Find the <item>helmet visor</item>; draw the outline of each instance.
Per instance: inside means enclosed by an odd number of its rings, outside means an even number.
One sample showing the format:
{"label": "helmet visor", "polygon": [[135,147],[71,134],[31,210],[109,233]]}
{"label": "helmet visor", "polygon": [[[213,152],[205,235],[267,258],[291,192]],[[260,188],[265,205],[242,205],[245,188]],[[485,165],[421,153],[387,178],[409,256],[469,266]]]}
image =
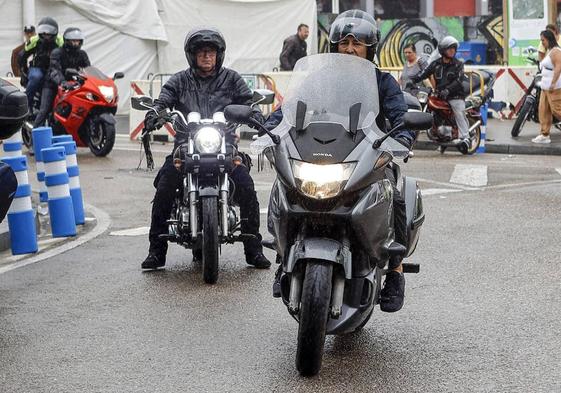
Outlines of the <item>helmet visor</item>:
{"label": "helmet visor", "polygon": [[65,32],[63,38],[66,40],[79,40],[83,41],[84,39],[84,35],[81,30],[76,29],[74,30],[72,30]]}
{"label": "helmet visor", "polygon": [[336,20],[333,24],[330,31],[330,42],[334,44],[338,43],[348,36],[350,35],[367,46],[377,45],[376,26],[367,20],[355,18],[343,18],[338,21]]}
{"label": "helmet visor", "polygon": [[42,35],[40,34],[55,35],[57,34],[57,29],[53,26],[46,24],[41,24],[43,25],[39,25],[37,29],[37,34]]}

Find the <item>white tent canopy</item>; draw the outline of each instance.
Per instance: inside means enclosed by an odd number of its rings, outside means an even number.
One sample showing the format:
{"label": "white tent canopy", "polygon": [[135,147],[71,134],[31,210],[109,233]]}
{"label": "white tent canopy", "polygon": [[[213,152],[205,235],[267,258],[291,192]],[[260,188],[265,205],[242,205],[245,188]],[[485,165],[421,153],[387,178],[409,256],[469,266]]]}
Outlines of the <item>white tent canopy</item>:
{"label": "white tent canopy", "polygon": [[298,25],[303,22],[311,27],[308,42],[309,54],[316,48],[316,0],[130,0],[126,1],[104,0],[0,0],[0,10],[2,15],[6,16],[0,30],[0,75],[5,75],[11,70],[10,63],[11,51],[22,42],[22,33],[24,24],[35,24],[43,16],[53,16],[59,24],[60,34],[69,26],[81,27],[86,36],[84,46],[93,64],[109,75],[118,71],[125,72],[125,79],[117,81],[121,97],[119,113],[127,113],[130,86],[130,80],[145,79],[151,73],[174,73],[187,67],[183,46],[185,35],[192,28],[204,25],[214,26],[221,30],[226,39],[227,45],[225,64],[241,73],[260,73],[270,71],[277,65],[284,38],[295,33]]}

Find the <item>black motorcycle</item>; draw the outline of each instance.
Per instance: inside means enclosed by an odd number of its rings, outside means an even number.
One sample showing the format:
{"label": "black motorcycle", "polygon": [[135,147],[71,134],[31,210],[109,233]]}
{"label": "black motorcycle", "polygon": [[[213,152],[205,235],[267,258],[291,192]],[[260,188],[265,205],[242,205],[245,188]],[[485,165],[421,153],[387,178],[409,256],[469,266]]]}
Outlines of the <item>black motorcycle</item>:
{"label": "black motorcycle", "polygon": [[[299,323],[296,365],[302,375],[313,375],[320,371],[326,334],[346,334],[362,328],[369,320],[379,299],[382,278],[387,270],[389,258],[393,255],[409,255],[415,250],[424,216],[420,191],[413,179],[400,177],[400,170],[393,158],[407,158],[409,150],[391,138],[400,129],[426,129],[432,125],[432,115],[424,113],[407,113],[402,124],[387,134],[378,129],[375,120],[379,110],[376,70],[372,63],[358,57],[339,54],[321,54],[303,58],[297,62],[282,108],[284,117],[280,125],[271,132],[260,126],[268,134],[252,143],[253,154],[263,152],[276,170],[277,176],[270,195],[267,227],[274,237],[272,244],[263,243],[275,250],[282,265],[281,284],[281,297],[289,312]],[[392,215],[392,196],[394,191],[390,177],[397,181],[406,200],[410,244],[400,244],[394,241],[394,229]],[[226,119],[258,125],[250,119],[251,109],[243,106],[228,106],[225,110]],[[404,271],[418,271],[418,265],[404,264]]]}
{"label": "black motorcycle", "polygon": [[[169,241],[177,243],[187,248],[201,251],[202,259],[203,280],[210,285],[218,281],[220,245],[245,240],[255,235],[241,233],[241,222],[232,198],[236,188],[228,174],[232,168],[233,160],[238,154],[235,147],[226,143],[226,121],[222,112],[215,113],[212,119],[202,119],[198,112],[190,112],[186,119],[181,112],[165,110],[157,114],[159,121],[172,123],[177,135],[185,137],[186,141],[173,150],[173,164],[183,177],[183,187],[177,190],[169,221],[169,233],[161,236]],[[131,97],[132,108],[139,110],[153,110],[153,100],[148,96]],[[253,101],[257,104],[269,104],[273,102],[274,93],[266,91],[255,91]],[[149,142],[149,134],[145,129],[141,135],[149,168],[154,168]]]}

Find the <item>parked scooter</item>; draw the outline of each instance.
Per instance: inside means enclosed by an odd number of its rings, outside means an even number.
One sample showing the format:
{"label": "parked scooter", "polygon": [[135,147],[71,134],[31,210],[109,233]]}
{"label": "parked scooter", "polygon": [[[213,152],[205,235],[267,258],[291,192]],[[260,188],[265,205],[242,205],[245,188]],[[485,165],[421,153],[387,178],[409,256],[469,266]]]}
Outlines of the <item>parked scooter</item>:
{"label": "parked scooter", "polygon": [[[237,148],[226,143],[226,121],[223,112],[216,112],[211,119],[202,119],[198,112],[190,112],[186,119],[181,112],[167,110],[157,113],[159,123],[171,122],[177,135],[185,134],[187,141],[174,149],[173,156],[173,164],[183,178],[183,187],[176,192],[169,222],[169,231],[167,235],[160,235],[167,240],[177,243],[188,249],[201,250],[202,260],[203,280],[210,285],[218,281],[220,245],[228,243],[241,242],[255,235],[241,233],[241,220],[233,199],[235,186],[229,175],[233,165],[233,161],[238,155]],[[133,109],[154,111],[152,98],[145,96],[130,98]],[[254,104],[271,104],[274,99],[274,92],[258,91],[254,93]],[[149,143],[149,134],[144,130],[142,134],[142,140],[149,168],[154,168]]]}
{"label": "parked scooter", "polygon": [[[250,107],[235,105],[226,107],[224,116],[231,121],[259,126],[267,135],[252,143],[253,153],[264,153],[278,174],[271,192],[268,216],[268,227],[274,238],[273,244],[263,243],[275,250],[282,264],[281,297],[289,312],[299,323],[296,365],[302,375],[316,375],[321,367],[325,334],[347,334],[362,328],[369,320],[379,299],[381,284],[391,255],[411,255],[416,247],[424,217],[420,191],[414,179],[400,177],[400,170],[394,159],[408,157],[409,150],[390,137],[402,129],[428,129],[432,124],[432,116],[424,113],[406,113],[403,124],[386,134],[378,129],[375,120],[379,110],[376,70],[372,63],[358,57],[331,53],[305,57],[297,63],[283,102],[283,121],[271,132],[250,118]],[[395,242],[392,215],[393,188],[388,175],[396,179],[406,200],[409,244],[402,245]],[[404,271],[418,270],[418,265],[404,264]]]}
{"label": "parked scooter", "polygon": [[[125,77],[123,73],[117,72],[111,79],[95,67],[87,67],[81,72],[71,69],[66,70],[65,75],[66,79],[76,82],[68,89],[59,86],[57,95],[54,100],[53,109],[47,121],[53,129],[53,135],[71,134],[78,147],[89,147],[92,153],[97,156],[105,156],[111,152],[115,141],[115,121],[114,116],[117,110],[118,98],[118,92],[114,80]],[[33,119],[30,118],[23,127],[22,135],[24,143],[29,149],[32,145],[31,134]]]}
{"label": "parked scooter", "polygon": [[[434,123],[431,129],[427,131],[427,137],[439,147],[439,151],[443,154],[448,147],[454,147],[463,154],[471,155],[475,153],[481,142],[481,127],[482,123],[480,110],[483,104],[490,98],[495,79],[494,75],[485,71],[478,71],[480,86],[476,91],[472,89],[474,82],[473,78],[466,79],[463,83],[464,90],[466,94],[466,115],[469,126],[469,143],[462,142],[458,143],[451,142],[459,138],[459,133],[454,114],[448,102],[438,97],[430,87],[419,87],[417,92],[416,97],[420,105],[417,110],[433,113],[434,117]],[[412,105],[408,103],[410,110]]]}

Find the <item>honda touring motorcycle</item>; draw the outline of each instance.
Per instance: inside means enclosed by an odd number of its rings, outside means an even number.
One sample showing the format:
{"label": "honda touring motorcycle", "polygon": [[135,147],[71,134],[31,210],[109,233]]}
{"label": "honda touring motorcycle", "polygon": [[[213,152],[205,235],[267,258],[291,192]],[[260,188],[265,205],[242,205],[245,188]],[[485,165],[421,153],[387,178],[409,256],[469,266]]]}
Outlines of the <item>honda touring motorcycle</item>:
{"label": "honda touring motorcycle", "polygon": [[[241,220],[233,200],[235,186],[228,174],[232,168],[232,159],[238,155],[236,148],[226,143],[226,121],[222,112],[215,113],[212,119],[201,119],[201,115],[196,112],[188,113],[187,120],[181,112],[167,109],[157,114],[162,122],[172,122],[176,133],[186,135],[186,142],[178,146],[173,153],[173,162],[176,169],[183,175],[183,187],[177,190],[169,223],[169,233],[162,236],[171,241],[190,249],[201,250],[202,260],[203,280],[207,283],[212,284],[218,281],[220,244],[240,242],[254,235],[241,233]],[[153,102],[149,96],[131,97],[132,108],[139,110],[152,110]],[[266,91],[255,91],[254,96],[254,105],[273,103],[274,93]],[[145,129],[142,138],[149,168],[154,168],[149,145],[149,136]]]}
{"label": "honda touring motorcycle", "polygon": [[[115,121],[114,116],[117,110],[118,100],[118,92],[114,80],[125,77],[123,73],[117,72],[113,78],[109,78],[98,69],[92,66],[86,68],[81,72],[71,69],[66,69],[65,76],[67,80],[73,80],[77,82],[68,89],[59,86],[57,95],[53,103],[53,109],[47,120],[49,125],[53,128],[53,135],[60,135],[68,134],[72,136],[78,147],[89,147],[91,152],[97,156],[105,156],[111,152],[115,141]],[[32,124],[33,119],[29,118],[22,130],[22,137],[26,147],[31,148],[32,142],[31,138]]]}
{"label": "honda touring motorcycle", "polygon": [[[484,103],[493,96],[491,93],[495,80],[495,76],[485,71],[477,71],[478,77],[474,75],[467,77],[462,83],[466,96],[466,115],[469,126],[469,143],[453,143],[452,141],[458,138],[459,132],[453,111],[448,102],[433,92],[432,88],[423,86],[419,87],[416,93],[417,103],[411,95],[405,94],[409,109],[418,110],[432,113],[434,117],[434,123],[431,129],[427,131],[427,137],[439,147],[439,151],[443,154],[448,147],[452,147],[456,148],[463,154],[471,155],[477,151],[481,141],[481,128],[482,122],[480,110]],[[473,91],[473,85],[478,78],[480,83],[479,89]]]}
{"label": "honda touring motorcycle", "polygon": [[[362,328],[369,320],[378,301],[382,282],[391,254],[411,255],[416,247],[424,217],[420,191],[414,179],[402,178],[400,189],[406,200],[410,244],[401,245],[395,242],[392,214],[393,189],[387,174],[401,180],[399,167],[393,160],[408,157],[408,149],[378,129],[375,120],[379,110],[376,70],[372,63],[358,57],[339,54],[321,54],[302,58],[296,65],[282,106],[284,117],[280,125],[272,131],[261,130],[269,134],[252,143],[253,154],[263,152],[276,170],[278,176],[271,190],[268,215],[268,228],[274,237],[273,248],[282,262],[281,297],[289,312],[299,323],[296,365],[302,375],[314,375],[320,370],[326,334],[346,334]],[[417,129],[430,128],[433,116],[423,113],[407,113],[401,128]],[[251,110],[247,107],[232,105],[225,108],[226,119],[258,126],[250,117]],[[419,266],[410,264],[404,268],[410,271]]]}

